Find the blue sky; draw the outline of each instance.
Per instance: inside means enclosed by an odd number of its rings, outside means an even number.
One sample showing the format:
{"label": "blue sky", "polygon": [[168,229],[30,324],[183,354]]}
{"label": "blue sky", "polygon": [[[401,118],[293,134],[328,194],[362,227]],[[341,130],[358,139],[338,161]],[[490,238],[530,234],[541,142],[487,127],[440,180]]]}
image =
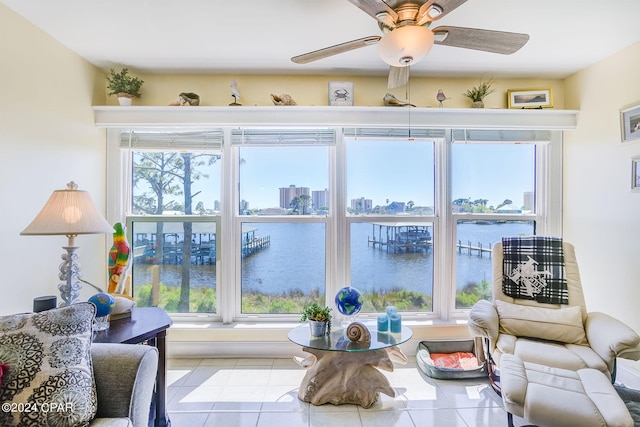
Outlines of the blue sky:
{"label": "blue sky", "polygon": [[[353,141],[347,146],[347,200],[362,197],[373,199],[373,206],[386,204],[386,200],[404,202],[411,200],[418,206],[432,206],[434,195],[433,162],[433,144],[429,142],[407,141]],[[488,205],[496,206],[509,197],[518,206],[522,205],[523,191],[533,191],[533,146],[526,144],[454,144],[452,153],[455,160],[453,172],[453,198],[489,199]],[[312,191],[328,188],[328,158],[326,147],[249,147],[241,149],[241,156],[244,160],[241,169],[241,198],[249,201],[251,209],[277,206],[279,202],[279,188],[291,185],[309,187]]]}
{"label": "blue sky", "polygon": [[[433,143],[428,141],[349,141],[347,152],[347,204],[354,198],[364,197],[373,200],[373,206],[386,204],[386,200],[402,202],[413,201],[416,206],[434,206]],[[454,144],[452,148],[454,163],[452,174],[453,198],[488,199],[488,206],[495,206],[510,198],[517,207],[523,204],[523,192],[533,190],[533,162],[534,146],[529,144]],[[308,187],[312,190],[323,190],[329,187],[329,162],[327,146],[288,147],[244,147],[239,151],[243,162],[240,168],[240,197],[248,201],[250,208],[266,208],[279,206],[279,188],[289,186]],[[195,203],[202,200],[207,208],[213,208],[213,200],[220,200],[219,190],[207,191],[209,184],[214,188],[220,173],[220,162],[215,163],[208,179],[195,182],[195,190],[202,190]]]}

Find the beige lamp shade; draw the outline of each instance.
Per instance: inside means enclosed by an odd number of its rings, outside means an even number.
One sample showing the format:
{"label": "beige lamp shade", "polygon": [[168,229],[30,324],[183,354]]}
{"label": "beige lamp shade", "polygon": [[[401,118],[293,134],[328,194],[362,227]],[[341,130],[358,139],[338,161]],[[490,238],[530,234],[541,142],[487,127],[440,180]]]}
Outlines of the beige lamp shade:
{"label": "beige lamp shade", "polygon": [[402,67],[415,64],[426,56],[431,49],[434,43],[434,36],[431,30],[423,26],[407,25],[395,29],[384,35],[377,45],[379,55],[387,64],[397,67]]}
{"label": "beige lamp shade", "polygon": [[20,234],[25,235],[65,235],[70,236],[84,234],[94,234],[113,233],[113,228],[95,206],[89,194],[85,191],[78,190],[76,182],[67,183],[67,190],[55,190],[45,205],[35,218]]}

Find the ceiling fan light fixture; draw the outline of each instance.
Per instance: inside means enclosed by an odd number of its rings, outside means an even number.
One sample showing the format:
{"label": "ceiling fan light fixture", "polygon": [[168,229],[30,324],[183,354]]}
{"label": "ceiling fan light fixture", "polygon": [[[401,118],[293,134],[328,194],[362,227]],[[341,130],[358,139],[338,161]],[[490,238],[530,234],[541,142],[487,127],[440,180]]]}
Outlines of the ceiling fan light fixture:
{"label": "ceiling fan light fixture", "polygon": [[434,36],[432,31],[426,27],[411,25],[407,25],[396,29],[384,35],[378,43],[378,52],[381,58],[388,64],[392,66],[401,67],[415,64],[427,55],[431,49],[434,43]]}
{"label": "ceiling fan light fixture", "polygon": [[433,4],[428,8],[427,13],[427,14],[432,20],[437,18],[438,17],[443,13],[443,9],[438,5],[437,4]]}

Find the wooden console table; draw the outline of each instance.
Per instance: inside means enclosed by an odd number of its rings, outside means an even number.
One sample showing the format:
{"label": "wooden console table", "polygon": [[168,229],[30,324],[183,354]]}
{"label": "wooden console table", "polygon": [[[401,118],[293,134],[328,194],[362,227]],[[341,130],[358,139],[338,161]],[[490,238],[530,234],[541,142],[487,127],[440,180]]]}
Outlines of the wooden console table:
{"label": "wooden console table", "polygon": [[146,342],[156,347],[159,353],[158,369],[156,379],[155,416],[155,427],[167,427],[171,425],[166,408],[166,332],[173,322],[162,307],[141,307],[132,309],[132,317],[111,321],[109,329],[103,331],[95,332],[93,342],[104,343],[114,343],[137,344]]}

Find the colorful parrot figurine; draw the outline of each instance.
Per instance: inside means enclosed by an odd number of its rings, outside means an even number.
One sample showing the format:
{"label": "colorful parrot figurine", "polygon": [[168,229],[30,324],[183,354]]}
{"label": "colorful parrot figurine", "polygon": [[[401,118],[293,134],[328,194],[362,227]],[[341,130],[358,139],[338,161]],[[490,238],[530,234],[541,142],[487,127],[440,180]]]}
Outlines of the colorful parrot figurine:
{"label": "colorful parrot figurine", "polygon": [[115,293],[122,279],[128,264],[130,251],[130,247],[127,240],[125,231],[126,227],[121,223],[114,224],[113,245],[110,250],[109,255],[109,267],[108,265],[109,278],[108,293]]}

